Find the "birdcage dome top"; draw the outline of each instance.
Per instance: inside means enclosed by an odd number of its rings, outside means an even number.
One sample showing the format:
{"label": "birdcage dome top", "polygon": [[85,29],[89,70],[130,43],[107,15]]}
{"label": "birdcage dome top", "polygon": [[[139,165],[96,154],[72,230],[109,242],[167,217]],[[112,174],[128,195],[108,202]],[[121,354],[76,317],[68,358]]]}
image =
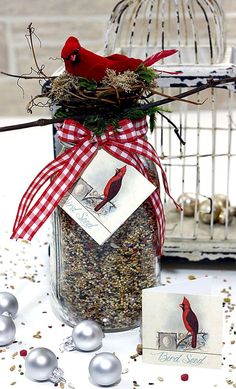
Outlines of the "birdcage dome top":
{"label": "birdcage dome top", "polygon": [[224,23],[223,11],[217,0],[121,0],[116,5],[112,11],[108,27],[105,49],[106,54],[110,54],[119,48],[123,54],[146,57],[159,50],[170,48],[174,48],[178,49],[178,54],[165,59],[165,64],[209,64],[222,62],[224,56],[225,46]]}

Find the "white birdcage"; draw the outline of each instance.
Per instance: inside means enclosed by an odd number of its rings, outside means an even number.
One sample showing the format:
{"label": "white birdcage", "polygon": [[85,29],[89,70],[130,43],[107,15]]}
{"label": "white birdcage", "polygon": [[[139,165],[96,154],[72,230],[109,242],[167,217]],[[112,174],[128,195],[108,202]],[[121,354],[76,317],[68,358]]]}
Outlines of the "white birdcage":
{"label": "white birdcage", "polygon": [[[165,255],[185,257],[195,261],[204,258],[214,259],[225,257],[236,258],[236,219],[235,215],[236,195],[234,172],[236,168],[236,135],[235,84],[231,83],[208,89],[194,96],[191,100],[203,105],[194,105],[179,101],[163,106],[171,112],[165,113],[179,129],[181,137],[186,141],[186,146],[182,145],[174,134],[173,127],[162,117],[158,118],[157,128],[151,139],[162,159],[167,175],[172,195],[182,203],[183,211],[178,214],[167,198],[164,198],[167,222],[166,236],[164,251]],[[158,80],[160,92],[170,95],[176,95],[191,88],[205,84],[209,78],[222,79],[236,75],[236,51],[225,46],[224,23],[222,8],[216,0],[122,0],[117,3],[111,15],[107,33],[105,51],[107,55],[115,51],[131,56],[144,58],[162,49],[177,48],[178,53],[165,59],[162,63],[155,64],[157,70],[183,71],[177,75],[161,74]]]}

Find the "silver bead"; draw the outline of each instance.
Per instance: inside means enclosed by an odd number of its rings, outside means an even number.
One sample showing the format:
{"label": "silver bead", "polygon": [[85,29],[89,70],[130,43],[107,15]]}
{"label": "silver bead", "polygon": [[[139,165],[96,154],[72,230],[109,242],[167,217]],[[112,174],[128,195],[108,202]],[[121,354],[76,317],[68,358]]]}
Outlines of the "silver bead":
{"label": "silver bead", "polygon": [[91,378],[96,385],[107,386],[112,385],[116,383],[120,380],[122,370],[122,366],[120,361],[114,354],[106,352],[102,352],[94,356],[90,362],[89,367],[89,373]]}
{"label": "silver bead", "polygon": [[13,318],[16,316],[18,309],[18,302],[15,296],[8,292],[0,292],[0,315],[4,313],[6,313],[10,314]]}
{"label": "silver bead", "polygon": [[15,337],[16,329],[15,325],[11,317],[2,315],[1,317],[0,315],[0,346],[4,346],[9,344],[12,343]]}
{"label": "silver bead", "polygon": [[26,376],[32,380],[41,381],[46,381],[48,380],[57,383],[63,381],[65,382],[63,375],[64,374],[62,370],[58,368],[58,362],[55,354],[50,350],[46,348],[40,347],[42,348],[36,348],[31,351],[28,355],[25,360],[25,366]]}
{"label": "silver bead", "polygon": [[91,320],[84,320],[80,322],[73,328],[72,335],[72,339],[76,349],[84,351],[93,351],[95,350],[102,345],[103,333],[102,329],[101,328],[95,321]]}

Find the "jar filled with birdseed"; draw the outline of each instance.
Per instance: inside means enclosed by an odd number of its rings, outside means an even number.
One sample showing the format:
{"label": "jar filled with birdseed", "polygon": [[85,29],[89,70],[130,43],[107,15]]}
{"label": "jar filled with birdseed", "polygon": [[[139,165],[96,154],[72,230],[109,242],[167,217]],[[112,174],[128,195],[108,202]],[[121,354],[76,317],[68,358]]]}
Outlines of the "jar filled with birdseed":
{"label": "jar filled with birdseed", "polygon": [[[92,319],[99,323],[105,331],[116,331],[127,330],[139,326],[141,318],[142,289],[156,286],[159,282],[160,273],[159,260],[157,253],[160,242],[159,231],[155,213],[148,199],[142,203],[114,233],[110,238],[100,245],[70,216],[61,207],[57,207],[53,217],[53,243],[51,253],[51,287],[52,305],[57,316],[66,323],[73,326],[81,320],[86,319]],[[149,173],[149,178],[159,189],[159,180],[154,164],[142,157],[142,161]]]}

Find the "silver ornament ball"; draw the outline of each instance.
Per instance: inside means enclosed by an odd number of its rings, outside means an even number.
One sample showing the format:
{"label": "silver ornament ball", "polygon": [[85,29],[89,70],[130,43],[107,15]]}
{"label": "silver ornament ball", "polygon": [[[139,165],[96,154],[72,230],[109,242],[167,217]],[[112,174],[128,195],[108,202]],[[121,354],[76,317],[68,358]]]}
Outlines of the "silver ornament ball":
{"label": "silver ornament ball", "polygon": [[91,320],[84,320],[80,322],[73,328],[72,335],[72,339],[77,349],[84,351],[91,351],[95,350],[99,347],[101,346],[103,337],[103,332],[101,328],[95,321]]}
{"label": "silver ornament ball", "polygon": [[195,205],[197,201],[194,195],[186,192],[184,193],[178,197],[177,202],[182,206],[183,210],[184,216],[193,217],[195,212]]}
{"label": "silver ornament ball", "polygon": [[26,376],[32,380],[41,381],[45,381],[49,380],[54,370],[58,367],[58,362],[55,354],[50,350],[46,348],[40,347],[41,348],[36,348],[31,351],[28,355],[25,360],[25,366]]}
{"label": "silver ornament ball", "polygon": [[16,329],[15,325],[11,317],[2,315],[1,317],[0,315],[0,346],[4,346],[9,344],[12,343],[15,337]]}
{"label": "silver ornament ball", "polygon": [[0,292],[0,315],[4,313],[8,313],[9,314],[14,318],[16,315],[18,311],[18,302],[15,296],[12,294],[8,292]]}
{"label": "silver ornament ball", "polygon": [[102,352],[94,356],[90,362],[89,367],[89,373],[91,378],[95,384],[103,386],[109,386],[117,383],[120,379],[122,371],[122,366],[120,361],[114,354],[106,352]]}

